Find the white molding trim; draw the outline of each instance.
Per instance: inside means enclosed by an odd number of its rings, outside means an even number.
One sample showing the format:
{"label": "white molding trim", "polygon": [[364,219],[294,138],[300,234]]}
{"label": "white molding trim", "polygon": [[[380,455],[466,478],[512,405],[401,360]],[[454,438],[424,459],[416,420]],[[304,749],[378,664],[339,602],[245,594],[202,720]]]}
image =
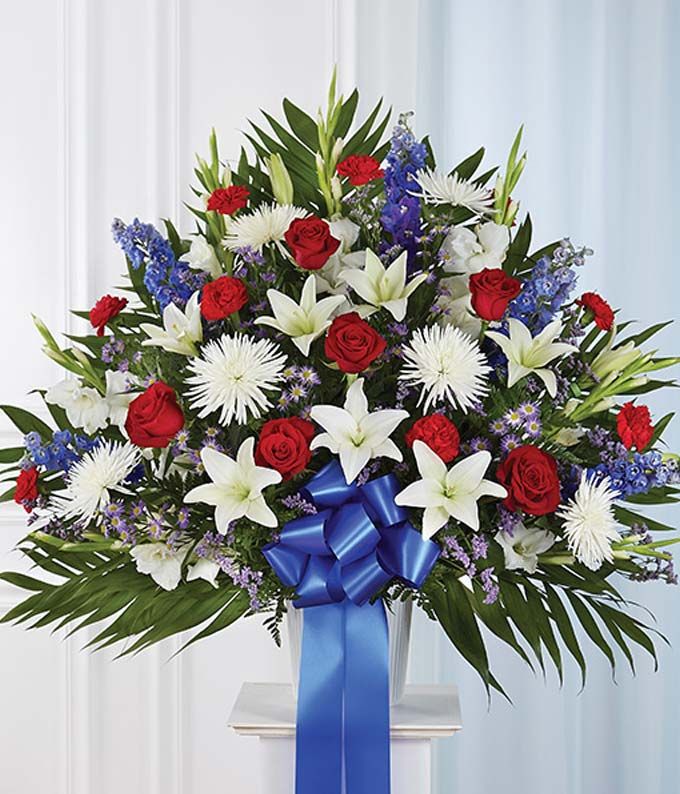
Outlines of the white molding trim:
{"label": "white molding trim", "polygon": [[357,85],[358,70],[356,40],[357,8],[357,0],[332,0],[332,44],[331,49],[333,63],[337,64],[338,74],[338,83],[341,91],[346,95]]}

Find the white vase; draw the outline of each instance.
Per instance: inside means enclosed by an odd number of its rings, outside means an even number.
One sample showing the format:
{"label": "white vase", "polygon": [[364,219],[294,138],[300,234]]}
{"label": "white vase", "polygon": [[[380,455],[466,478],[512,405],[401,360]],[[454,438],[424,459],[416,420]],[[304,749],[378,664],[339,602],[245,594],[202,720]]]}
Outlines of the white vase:
{"label": "white vase", "polygon": [[[390,676],[390,700],[392,705],[397,704],[403,698],[406,682],[410,644],[413,602],[410,600],[393,602],[391,609],[386,608],[389,634]],[[303,610],[294,608],[290,603],[286,616],[286,630],[289,646],[294,694],[296,695],[299,675],[302,637]]]}

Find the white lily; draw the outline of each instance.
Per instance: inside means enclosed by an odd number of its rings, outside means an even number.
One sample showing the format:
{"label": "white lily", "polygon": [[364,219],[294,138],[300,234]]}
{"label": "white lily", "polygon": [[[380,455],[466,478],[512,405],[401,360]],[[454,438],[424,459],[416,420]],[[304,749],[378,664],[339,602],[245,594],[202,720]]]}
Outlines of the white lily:
{"label": "white lily", "polygon": [[203,337],[202,324],[199,300],[199,293],[197,290],[190,298],[184,311],[173,303],[168,304],[163,313],[163,328],[149,324],[141,324],[140,327],[150,338],[142,342],[142,346],[159,346],[167,351],[191,357],[198,356],[196,343],[202,341]]}
{"label": "white lily", "polygon": [[186,548],[174,550],[164,543],[148,543],[135,546],[130,552],[131,557],[135,560],[137,571],[150,576],[160,587],[167,591],[175,590],[181,579],[181,566],[186,553]]}
{"label": "white lily", "polygon": [[578,351],[577,346],[553,341],[561,335],[563,326],[560,320],[554,320],[533,338],[527,327],[517,318],[509,318],[509,337],[497,331],[487,331],[486,335],[499,345],[508,360],[509,369],[508,376],[508,387],[511,387],[527,375],[533,372],[543,381],[550,396],[555,397],[557,390],[556,376],[546,365],[555,358]]}
{"label": "white lily", "polygon": [[273,469],[257,466],[254,461],[254,438],[250,437],[241,444],[235,459],[206,446],[201,452],[201,459],[206,471],[212,482],[200,485],[188,492],[184,498],[185,503],[204,503],[215,507],[215,523],[219,534],[225,534],[230,523],[244,517],[258,524],[269,527],[276,527],[278,522],[276,516],[268,506],[262,494],[264,489],[281,481],[281,475]]}
{"label": "white lily", "polygon": [[612,380],[614,379],[631,364],[641,357],[642,351],[636,347],[632,340],[624,344],[614,348],[613,344],[616,333],[614,329],[610,334],[606,345],[602,351],[596,356],[592,363],[591,368],[596,377],[601,381],[614,373]]}
{"label": "white lily", "polygon": [[494,496],[500,498],[507,496],[506,489],[498,483],[483,478],[491,461],[491,454],[487,451],[480,451],[463,459],[448,469],[442,459],[422,441],[416,440],[413,445],[413,449],[421,479],[409,485],[394,498],[397,505],[424,508],[422,535],[428,540],[452,518],[457,520],[475,531],[479,530],[478,499],[483,496]]}
{"label": "white lily", "polygon": [[373,251],[367,248],[365,256],[364,270],[347,269],[340,272],[340,279],[344,281],[366,302],[377,309],[384,308],[391,313],[396,321],[402,321],[406,314],[408,298],[427,277],[427,274],[421,274],[415,277],[407,284],[406,277],[407,251],[401,254],[386,269],[380,259]]}
{"label": "white lily", "polygon": [[267,316],[257,318],[254,323],[270,326],[290,337],[303,355],[307,356],[312,342],[324,333],[331,323],[331,315],[346,300],[343,296],[335,295],[324,298],[317,302],[316,297],[316,281],[314,275],[309,275],[303,287],[299,304],[283,293],[273,289],[267,290],[267,296],[275,317]]}
{"label": "white lily", "polygon": [[206,558],[200,558],[192,565],[188,567],[186,580],[190,581],[202,579],[210,583],[213,587],[217,588],[218,586],[216,579],[220,571],[220,565],[213,560]]}
{"label": "white lily", "polygon": [[550,549],[555,544],[555,535],[545,530],[538,528],[528,528],[520,523],[513,530],[512,535],[501,530],[495,536],[495,540],[503,549],[505,561],[505,567],[509,570],[523,569],[529,573],[535,573],[538,565],[538,555]]}
{"label": "white lily", "polygon": [[381,410],[369,413],[368,402],[363,390],[364,378],[359,378],[349,387],[343,408],[333,405],[318,405],[311,408],[311,418],[323,427],[326,432],[316,436],[311,443],[312,450],[323,446],[338,455],[347,483],[352,483],[371,459],[383,456],[399,462],[403,459],[400,450],[389,437],[403,420],[409,416],[408,411],[392,409]]}
{"label": "white lily", "polygon": [[209,273],[212,278],[215,279],[222,275],[222,269],[214,249],[203,237],[198,237],[192,241],[189,251],[182,256],[182,261],[187,263],[191,268]]}

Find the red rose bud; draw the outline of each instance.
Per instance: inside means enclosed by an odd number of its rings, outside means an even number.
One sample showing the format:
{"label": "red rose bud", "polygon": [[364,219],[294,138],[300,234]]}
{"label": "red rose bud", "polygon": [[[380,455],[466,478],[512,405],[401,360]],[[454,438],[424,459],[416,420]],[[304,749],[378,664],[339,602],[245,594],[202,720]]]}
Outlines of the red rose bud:
{"label": "red rose bud", "polygon": [[97,329],[97,336],[103,336],[106,324],[120,313],[128,303],[127,298],[120,298],[109,295],[105,295],[97,301],[89,313],[90,324]]}
{"label": "red rose bud", "polygon": [[24,507],[25,511],[30,513],[39,494],[37,485],[38,483],[38,472],[37,468],[33,467],[32,468],[21,470],[17,478],[14,497],[14,501],[18,504]]}
{"label": "red rose bud", "polygon": [[607,331],[611,330],[614,320],[614,313],[609,303],[596,293],[592,292],[586,292],[575,302],[592,313],[595,324],[601,329]]}
{"label": "red rose bud", "polygon": [[337,173],[341,176],[347,177],[353,186],[361,186],[384,176],[384,171],[380,168],[380,164],[375,158],[365,155],[351,155],[337,165]]}
{"label": "red rose bud", "polygon": [[310,443],[315,434],[315,428],[312,423],[297,417],[270,420],[265,423],[261,429],[254,456],[256,465],[271,468],[279,472],[285,481],[305,470],[311,459]]}
{"label": "red rose bud", "polygon": [[642,451],[650,442],[654,432],[649,409],[645,405],[635,406],[631,401],[623,405],[617,416],[617,431],[621,441],[628,450],[635,446],[638,451]]}
{"label": "red rose bud", "polygon": [[226,188],[217,188],[210,196],[207,203],[207,209],[225,215],[231,215],[238,210],[246,207],[250,192],[246,186],[239,186],[233,185]]}
{"label": "red rose bud", "polygon": [[459,453],[459,433],[454,423],[442,414],[433,414],[424,416],[416,421],[405,435],[405,440],[410,448],[416,440],[422,441],[446,463],[451,462]]}
{"label": "red rose bud", "polygon": [[386,340],[355,312],[341,315],[334,320],[328,330],[325,340],[325,354],[330,360],[335,361],[342,372],[354,374],[363,371],[386,350]]}
{"label": "red rose bud", "polygon": [[336,251],[341,242],[332,236],[328,224],[319,218],[314,216],[310,217],[295,219],[290,225],[284,236],[296,263],[303,269],[312,270],[320,269]]}
{"label": "red rose bud", "polygon": [[530,515],[539,516],[554,512],[559,505],[561,500],[559,480],[556,461],[551,455],[532,445],[526,445],[513,449],[497,469],[497,479],[508,490],[508,495],[503,502],[504,506],[512,511],[522,510]]}
{"label": "red rose bud", "polygon": [[185,421],[183,413],[178,403],[174,390],[162,381],[157,381],[148,388],[130,403],[125,424],[125,428],[132,443],[140,447],[146,447],[165,448],[173,437],[184,427]]}
{"label": "red rose bud", "polygon": [[246,288],[243,282],[237,278],[226,276],[221,276],[215,280],[207,283],[203,288],[201,296],[200,308],[202,316],[209,321],[215,321],[224,319],[233,313],[240,310],[248,301],[248,296]]}
{"label": "red rose bud", "polygon": [[500,268],[484,268],[483,270],[470,276],[469,281],[472,307],[478,316],[485,321],[499,321],[505,313],[509,302],[517,296],[521,290],[521,281],[509,276]]}

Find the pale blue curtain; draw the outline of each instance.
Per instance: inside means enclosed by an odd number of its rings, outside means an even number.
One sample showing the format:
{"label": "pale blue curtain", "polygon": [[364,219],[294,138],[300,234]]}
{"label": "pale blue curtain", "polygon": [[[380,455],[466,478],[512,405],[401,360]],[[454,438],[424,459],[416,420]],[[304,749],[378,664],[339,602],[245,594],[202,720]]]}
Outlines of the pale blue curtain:
{"label": "pale blue curtain", "polygon": [[[385,93],[396,110],[414,110],[416,132],[431,135],[440,163],[452,165],[484,143],[491,163],[501,162],[520,123],[524,123],[529,162],[516,196],[531,211],[538,244],[567,236],[596,250],[582,277],[582,286],[600,291],[628,317],[648,323],[679,316],[680,294],[680,2],[660,0],[362,0],[355,4],[355,62],[344,67],[354,74],[365,98]],[[680,589],[663,585],[624,583],[624,591],[651,607],[675,649],[661,650],[661,671],[655,674],[646,658],[638,658],[638,676],[633,678],[622,660],[617,685],[612,682],[608,664],[594,647],[588,648],[589,681],[581,695],[577,670],[569,666],[563,690],[552,673],[544,683],[497,643],[489,642],[495,670],[513,699],[514,706],[495,696],[489,709],[482,686],[436,628],[424,620],[417,624],[412,659],[412,680],[457,683],[461,690],[465,731],[437,745],[434,790],[438,794],[545,794],[659,794],[678,790],[680,775],[680,678]],[[659,346],[668,353],[680,350],[678,328],[659,335]],[[673,408],[673,395],[650,401],[657,416]],[[680,426],[671,427],[670,442],[680,448]]]}

